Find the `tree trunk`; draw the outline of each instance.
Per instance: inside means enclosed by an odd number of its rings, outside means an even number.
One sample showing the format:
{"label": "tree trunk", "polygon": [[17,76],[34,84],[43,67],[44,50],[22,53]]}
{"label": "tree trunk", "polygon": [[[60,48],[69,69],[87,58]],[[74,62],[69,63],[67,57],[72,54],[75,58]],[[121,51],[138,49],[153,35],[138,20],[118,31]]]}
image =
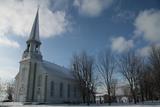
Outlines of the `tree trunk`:
{"label": "tree trunk", "polygon": [[108,105],[111,105],[111,94],[110,96],[111,92],[110,94],[110,88],[108,88]]}
{"label": "tree trunk", "polygon": [[111,105],[111,96],[109,94],[109,100],[108,105]]}
{"label": "tree trunk", "polygon": [[131,91],[134,102],[135,105],[137,102],[135,91],[134,92],[133,87],[131,87]]}
{"label": "tree trunk", "polygon": [[85,103],[85,95],[83,95],[83,103]]}
{"label": "tree trunk", "polygon": [[141,101],[143,104],[144,100],[144,92],[142,88],[142,84],[140,88],[141,96]]}

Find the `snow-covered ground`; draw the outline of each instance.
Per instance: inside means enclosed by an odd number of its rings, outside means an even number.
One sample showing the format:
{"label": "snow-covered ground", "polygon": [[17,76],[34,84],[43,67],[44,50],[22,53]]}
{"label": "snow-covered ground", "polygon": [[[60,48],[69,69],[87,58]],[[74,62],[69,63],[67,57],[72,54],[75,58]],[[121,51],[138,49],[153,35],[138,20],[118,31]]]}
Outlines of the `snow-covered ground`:
{"label": "snow-covered ground", "polygon": [[[63,107],[76,106],[74,107],[79,106],[87,106],[85,104],[75,105],[61,104],[47,105],[23,105],[22,103],[16,102],[0,102],[0,107],[23,107],[21,106],[28,107],[53,107],[51,106],[57,107],[55,106],[59,107]],[[110,106],[113,107],[160,107],[160,102],[146,102],[144,103],[143,104],[141,103],[134,105],[136,104],[120,104],[114,103]],[[108,104],[91,104],[90,106],[96,107],[97,106],[108,106]]]}

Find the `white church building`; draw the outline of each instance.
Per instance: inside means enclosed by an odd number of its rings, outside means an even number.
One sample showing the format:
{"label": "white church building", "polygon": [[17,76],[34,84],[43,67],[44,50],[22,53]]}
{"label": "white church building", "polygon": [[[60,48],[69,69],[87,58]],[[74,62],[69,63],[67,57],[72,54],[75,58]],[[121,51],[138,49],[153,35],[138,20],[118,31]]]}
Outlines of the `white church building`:
{"label": "white church building", "polygon": [[70,70],[56,64],[43,60],[42,53],[41,55],[40,48],[41,42],[39,36],[39,15],[38,10],[31,30],[30,36],[26,43],[27,44],[26,49],[23,54],[20,63],[19,71],[15,78],[16,79],[15,94],[15,101],[20,102],[38,102],[55,103],[76,102],[81,102],[82,100],[81,95],[80,97],[80,92],[76,83],[76,81],[72,75],[70,71]]}

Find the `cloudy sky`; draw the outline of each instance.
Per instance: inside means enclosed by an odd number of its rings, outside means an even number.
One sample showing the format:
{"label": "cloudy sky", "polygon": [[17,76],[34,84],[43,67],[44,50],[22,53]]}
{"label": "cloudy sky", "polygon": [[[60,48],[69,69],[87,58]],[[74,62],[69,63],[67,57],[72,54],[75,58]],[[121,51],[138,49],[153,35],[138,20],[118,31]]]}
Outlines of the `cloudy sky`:
{"label": "cloudy sky", "polygon": [[90,54],[96,56],[99,52],[105,48],[109,48],[114,52],[118,54],[125,52],[127,49],[132,48],[140,55],[146,56],[149,45],[153,44],[160,45],[160,0],[0,0],[0,78],[3,80],[14,78],[18,71],[19,67],[19,62],[21,59],[22,54],[26,47],[26,43],[25,43],[29,36],[38,5],[40,5],[40,37],[42,42],[41,51],[44,59],[58,64],[63,66],[68,67],[73,53],[78,52],[82,50],[86,50]]}

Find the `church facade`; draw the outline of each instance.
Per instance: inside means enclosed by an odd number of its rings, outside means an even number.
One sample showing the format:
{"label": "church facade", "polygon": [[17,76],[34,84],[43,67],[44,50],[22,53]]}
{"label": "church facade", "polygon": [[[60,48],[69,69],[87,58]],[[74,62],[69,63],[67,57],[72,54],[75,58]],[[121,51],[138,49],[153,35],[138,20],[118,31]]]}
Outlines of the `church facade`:
{"label": "church facade", "polygon": [[16,79],[15,92],[15,101],[22,102],[38,102],[55,103],[76,102],[81,102],[81,98],[76,81],[69,70],[63,67],[53,63],[43,60],[42,53],[41,55],[40,48],[41,42],[39,36],[39,15],[38,10],[32,27],[32,29],[29,38],[26,43],[27,44],[26,49],[23,54],[20,63],[19,71],[15,78]]}

